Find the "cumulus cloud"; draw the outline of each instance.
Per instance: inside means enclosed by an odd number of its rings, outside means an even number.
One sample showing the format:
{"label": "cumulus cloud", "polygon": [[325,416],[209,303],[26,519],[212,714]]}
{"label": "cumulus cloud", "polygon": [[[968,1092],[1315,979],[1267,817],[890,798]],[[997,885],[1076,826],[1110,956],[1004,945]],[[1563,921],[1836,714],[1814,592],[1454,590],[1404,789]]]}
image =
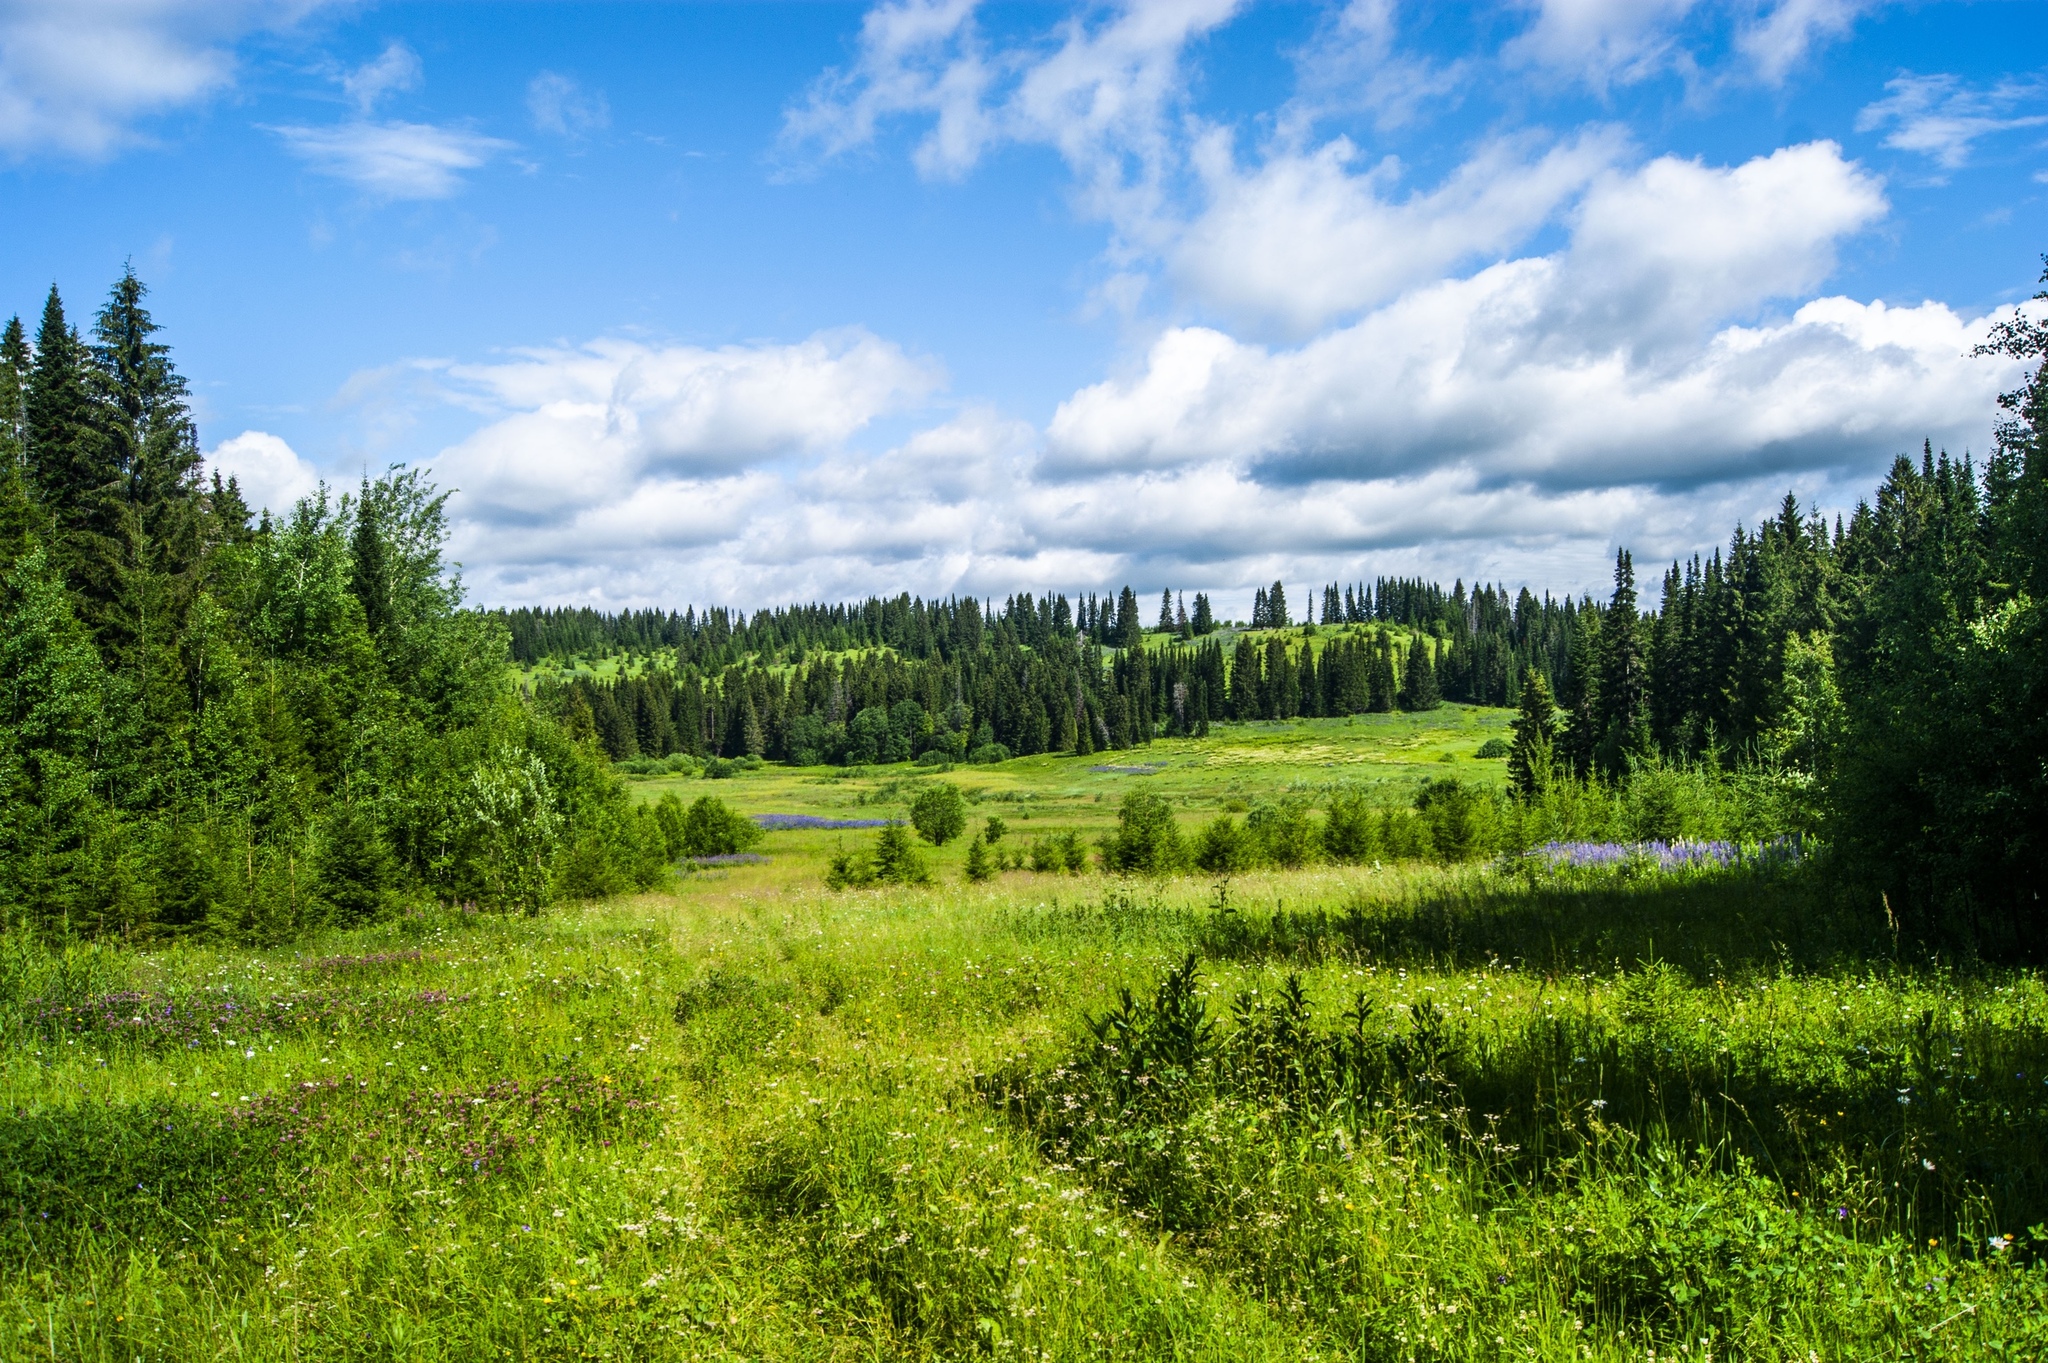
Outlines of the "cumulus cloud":
{"label": "cumulus cloud", "polygon": [[249,430],[223,441],[206,455],[207,471],[224,479],[235,478],[245,501],[255,510],[268,509],[275,515],[281,515],[300,499],[316,491],[319,481],[318,471],[292,449],[286,441],[265,431]]}
{"label": "cumulus cloud", "polygon": [[234,43],[253,32],[289,26],[328,2],[324,0],[13,0],[0,8],[0,150],[19,155],[49,150],[87,157],[101,157],[134,140],[136,121],[195,103],[230,86],[236,70]]}
{"label": "cumulus cloud", "polygon": [[1885,206],[1878,184],[1825,143],[1785,149],[1730,169],[1661,157],[1631,173],[1607,172],[1586,196],[1565,249],[1415,289],[1357,321],[1290,350],[1270,350],[1203,327],[1164,331],[1138,374],[1090,386],[1063,403],[1047,428],[1049,467],[1064,474],[1234,460],[1277,482],[1332,477],[1385,478],[1430,467],[1463,466],[1489,482],[1574,487],[1629,483],[1689,485],[1838,462],[1862,444],[1954,430],[1962,394],[1990,402],[1982,365],[1962,358],[1970,340],[1964,321],[1937,303],[1910,310],[1829,298],[1806,304],[1785,320],[1718,326],[1810,288],[1831,270],[1835,241],[1879,218]]}
{"label": "cumulus cloud", "polygon": [[586,91],[572,78],[550,71],[542,71],[528,84],[527,107],[536,129],[560,136],[584,136],[609,126],[611,113],[603,93]]}
{"label": "cumulus cloud", "polygon": [[723,488],[720,497],[734,496],[753,465],[838,447],[876,419],[914,404],[938,389],[942,378],[932,365],[861,329],[819,334],[796,344],[700,348],[603,339],[580,348],[526,351],[496,363],[448,367],[446,380],[500,416],[442,455],[436,465],[448,481],[461,488],[466,514],[493,520],[563,525],[597,514],[612,539],[643,510],[667,505],[658,489]]}
{"label": "cumulus cloud", "polygon": [[1435,188],[1396,199],[1388,195],[1401,171],[1391,158],[1357,172],[1358,148],[1342,137],[1311,151],[1276,154],[1250,170],[1239,167],[1227,133],[1211,133],[1195,153],[1209,203],[1171,248],[1171,268],[1177,280],[1200,299],[1238,318],[1302,333],[1436,277],[1475,256],[1512,247],[1545,222],[1619,156],[1623,140],[1609,130],[1598,130],[1539,152],[1527,139],[1500,140],[1483,147]]}
{"label": "cumulus cloud", "polygon": [[1888,129],[1885,146],[1926,156],[1946,171],[1966,165],[1976,141],[1999,133],[2048,124],[2048,113],[2022,113],[2022,109],[2048,104],[2048,88],[2037,82],[2005,81],[1988,90],[1974,90],[1950,74],[1919,75],[1906,73],[1886,83],[1887,97],[1869,104],[1858,114],[1858,131]]}
{"label": "cumulus cloud", "polygon": [[464,128],[402,121],[356,121],[328,127],[282,126],[273,129],[290,151],[316,173],[349,183],[372,197],[385,200],[427,200],[451,197],[463,187],[463,173],[480,168],[515,144]]}

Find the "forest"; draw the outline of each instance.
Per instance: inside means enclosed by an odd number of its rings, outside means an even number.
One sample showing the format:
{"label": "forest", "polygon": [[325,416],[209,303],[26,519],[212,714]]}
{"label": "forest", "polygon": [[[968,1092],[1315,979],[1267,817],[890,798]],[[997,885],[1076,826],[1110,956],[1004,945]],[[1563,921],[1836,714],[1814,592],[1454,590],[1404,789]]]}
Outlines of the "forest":
{"label": "forest", "polygon": [[234,481],[205,476],[187,389],[129,271],[80,333],[53,287],[32,337],[17,317],[0,337],[0,777],[0,899],[10,920],[53,937],[200,935],[263,942],[434,902],[523,909],[659,883],[676,851],[654,817],[631,799],[617,764],[682,755],[821,765],[988,763],[1047,753],[1084,755],[1210,732],[1211,724],[1429,710],[1445,702],[1518,708],[1514,789],[1526,796],[1553,782],[1624,784],[1649,764],[1765,773],[1794,790],[1846,880],[1879,895],[1913,931],[1972,950],[2037,955],[2048,943],[2034,888],[2044,875],[2048,558],[2048,337],[2022,315],[1983,343],[2032,367],[1986,456],[1900,455],[1871,498],[1831,522],[1787,496],[1777,514],[1708,555],[1659,569],[1653,601],[1623,548],[1604,599],[1389,578],[1323,586],[1296,619],[1281,582],[1258,591],[1248,623],[1219,621],[1207,594],[1115,592],[888,598],[743,611],[718,606],[674,612],[472,608],[444,551],[449,493],[409,468],[253,516]]}

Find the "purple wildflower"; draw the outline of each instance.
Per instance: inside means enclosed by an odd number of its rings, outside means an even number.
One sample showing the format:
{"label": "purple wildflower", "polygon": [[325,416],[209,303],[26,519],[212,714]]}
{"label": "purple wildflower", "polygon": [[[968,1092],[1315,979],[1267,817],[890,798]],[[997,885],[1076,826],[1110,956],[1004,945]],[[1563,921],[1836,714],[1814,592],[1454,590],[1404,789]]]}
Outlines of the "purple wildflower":
{"label": "purple wildflower", "polygon": [[838,819],[806,814],[769,813],[750,816],[758,826],[769,831],[781,831],[805,829],[838,830],[873,828],[887,826],[898,821],[889,819]]}

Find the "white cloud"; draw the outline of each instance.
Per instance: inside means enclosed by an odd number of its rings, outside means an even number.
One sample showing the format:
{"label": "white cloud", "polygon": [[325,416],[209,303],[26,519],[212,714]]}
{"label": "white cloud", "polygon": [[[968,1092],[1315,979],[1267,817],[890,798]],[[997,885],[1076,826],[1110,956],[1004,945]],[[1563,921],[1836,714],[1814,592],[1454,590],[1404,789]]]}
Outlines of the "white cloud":
{"label": "white cloud", "polygon": [[367,116],[385,96],[392,93],[417,89],[423,81],[423,67],[416,53],[402,42],[393,40],[377,58],[342,75],[341,82],[344,92],[360,114]]}
{"label": "white cloud", "polygon": [[1997,133],[2048,124],[2048,114],[2021,114],[2015,110],[2048,103],[2048,89],[2037,83],[2006,81],[1988,90],[1974,90],[1950,74],[1918,75],[1907,73],[1886,83],[1887,97],[1863,108],[1856,121],[1859,132],[1889,127],[1885,146],[1924,155],[1946,170],[1958,169],[1968,162],[1974,142]]}
{"label": "white cloud", "polygon": [[1413,120],[1426,104],[1455,104],[1473,65],[1467,57],[1438,62],[1402,51],[1397,43],[1399,25],[1396,0],[1349,0],[1343,8],[1325,16],[1313,37],[1294,55],[1302,89],[1277,120],[1284,131],[1298,135],[1318,116],[1357,109],[1369,112],[1380,129],[1396,128]]}
{"label": "white cloud", "polygon": [[872,144],[884,122],[901,115],[930,115],[934,124],[913,155],[920,172],[935,179],[962,176],[994,145],[1017,143],[1053,147],[1076,174],[1087,210],[1141,236],[1164,206],[1168,179],[1179,163],[1178,130],[1186,93],[1185,51],[1238,13],[1244,0],[1125,0],[1097,16],[1071,15],[1049,35],[1050,43],[991,54],[973,22],[974,0],[894,0],[871,9],[864,22],[859,55],[851,70],[828,72],[785,118],[784,145],[792,154],[813,146],[831,156]]}
{"label": "white cloud", "polygon": [[531,523],[562,522],[596,514],[624,515],[648,486],[711,486],[763,463],[838,447],[875,420],[924,399],[941,385],[937,369],[863,330],[821,333],[797,344],[704,348],[603,340],[580,348],[530,351],[493,364],[450,366],[445,377],[470,398],[503,415],[440,456],[436,466],[450,484],[461,487],[466,515]]}
{"label": "white cloud", "polygon": [[463,172],[479,168],[515,144],[463,128],[397,121],[381,122],[358,121],[329,127],[284,126],[271,129],[283,139],[288,150],[316,172],[352,184],[373,197],[387,200],[448,198],[461,189]]}
{"label": "white cloud", "polygon": [[536,129],[562,136],[583,136],[609,126],[611,113],[603,93],[586,91],[572,78],[550,71],[542,71],[528,84],[527,107]]}
{"label": "white cloud", "polygon": [[0,7],[0,151],[20,155],[49,150],[86,157],[101,157],[135,140],[134,122],[195,103],[230,86],[235,73],[234,43],[253,32],[287,27],[325,4],[328,0],[13,0]]}
{"label": "white cloud", "polygon": [[316,491],[319,481],[318,472],[280,437],[252,429],[222,442],[206,455],[207,472],[236,480],[244,500],[255,510],[267,508],[275,515],[282,515],[299,499]]}
{"label": "white cloud", "polygon": [[1754,19],[1738,33],[1737,46],[1752,59],[1760,75],[1771,84],[1781,83],[1811,52],[1820,39],[1846,35],[1860,15],[1873,7],[1877,0],[1783,0],[1779,5]]}
{"label": "white cloud", "polygon": [[1965,356],[1974,326],[1936,303],[1904,310],[1834,298],[1809,302],[1788,318],[1727,325],[1816,286],[1831,270],[1835,242],[1879,219],[1885,204],[1876,182],[1820,142],[1721,170],[1666,156],[1627,174],[1605,172],[1580,204],[1569,245],[1554,255],[1503,262],[1473,276],[1416,287],[1357,321],[1290,350],[1269,350],[1204,327],[1168,328],[1136,374],[1087,387],[1060,406],[1047,431],[1049,469],[1069,477],[1225,462],[1273,481],[1395,478],[1460,467],[1492,486],[1699,485],[1780,470],[1832,468],[1866,447],[1961,433],[1984,420],[1999,376]]}
{"label": "white cloud", "polygon": [[1536,16],[1529,28],[1506,46],[1508,59],[1566,70],[1598,87],[1639,80],[1664,68],[1676,46],[1675,28],[1694,7],[1698,0],[1535,0]]}
{"label": "white cloud", "polygon": [[1753,0],[1523,0],[1536,14],[1528,28],[1505,46],[1504,54],[1511,63],[1541,66],[1575,77],[1600,90],[1673,71],[1690,76],[1700,71],[1707,30],[1726,31],[1754,77],[1772,85],[1781,84],[1822,40],[1843,36],[1880,0],[1782,0],[1770,6]]}
{"label": "white cloud", "polygon": [[1175,279],[1205,302],[1251,323],[1273,321],[1297,335],[1434,278],[1474,256],[1506,250],[1545,222],[1619,155],[1622,139],[1603,130],[1535,154],[1527,139],[1485,145],[1436,188],[1395,200],[1386,194],[1401,171],[1391,159],[1354,173],[1358,150],[1343,137],[1309,152],[1275,154],[1250,172],[1239,169],[1226,134],[1212,133],[1194,159],[1204,181],[1209,204],[1173,245],[1170,260]]}

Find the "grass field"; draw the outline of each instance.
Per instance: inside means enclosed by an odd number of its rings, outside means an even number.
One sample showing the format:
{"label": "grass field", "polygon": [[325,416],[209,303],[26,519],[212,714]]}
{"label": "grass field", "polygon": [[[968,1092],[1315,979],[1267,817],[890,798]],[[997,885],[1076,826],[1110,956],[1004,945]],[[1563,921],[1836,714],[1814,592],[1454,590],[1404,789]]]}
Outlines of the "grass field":
{"label": "grass field", "polygon": [[[821,882],[831,851],[868,833],[770,832],[759,863],[692,872],[668,891],[517,920],[438,912],[280,952],[78,948],[57,956],[2,938],[6,1041],[0,1114],[0,1354],[10,1359],[387,1358],[1815,1359],[2036,1358],[2048,1351],[2048,993],[2040,976],[1899,961],[1878,907],[1840,904],[1810,870],[1539,876],[1496,867],[1334,867],[1152,882],[1014,871],[966,885],[959,843],[933,852],[934,886],[830,893]],[[1502,764],[1469,756],[1507,716],[1449,706],[1436,714],[1221,728],[1214,738],[1092,758],[1035,758],[944,774],[1019,838],[1109,829],[1121,793],[1141,784],[1172,799],[1188,828],[1242,802],[1364,784],[1395,792],[1442,773],[1498,783]],[[760,769],[725,780],[638,780],[639,795],[716,793],[746,812],[892,817],[930,772]]]}

